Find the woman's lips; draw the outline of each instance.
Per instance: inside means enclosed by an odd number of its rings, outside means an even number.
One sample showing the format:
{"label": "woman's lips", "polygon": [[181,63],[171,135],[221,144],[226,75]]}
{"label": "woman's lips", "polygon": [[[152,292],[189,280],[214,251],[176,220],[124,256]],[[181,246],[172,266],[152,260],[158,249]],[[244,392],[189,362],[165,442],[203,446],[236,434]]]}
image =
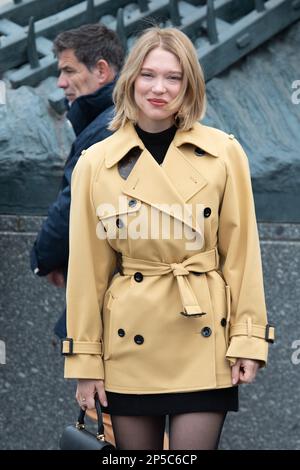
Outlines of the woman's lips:
{"label": "woman's lips", "polygon": [[148,99],[148,100],[152,105],[162,107],[160,106],[165,106],[163,105],[167,104],[167,102],[163,100],[153,99]]}

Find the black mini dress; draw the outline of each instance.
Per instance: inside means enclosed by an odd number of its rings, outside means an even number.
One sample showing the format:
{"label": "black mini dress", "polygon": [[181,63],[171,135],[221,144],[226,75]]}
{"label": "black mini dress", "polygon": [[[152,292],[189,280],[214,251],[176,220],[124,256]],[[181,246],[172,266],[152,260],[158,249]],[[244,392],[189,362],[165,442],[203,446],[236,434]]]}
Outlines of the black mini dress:
{"label": "black mini dress", "polygon": [[191,392],[151,394],[128,394],[122,393],[106,392],[108,407],[102,407],[102,411],[111,415],[128,416],[169,415],[196,412],[219,412],[238,411],[239,404],[238,401],[238,386],[233,387]]}

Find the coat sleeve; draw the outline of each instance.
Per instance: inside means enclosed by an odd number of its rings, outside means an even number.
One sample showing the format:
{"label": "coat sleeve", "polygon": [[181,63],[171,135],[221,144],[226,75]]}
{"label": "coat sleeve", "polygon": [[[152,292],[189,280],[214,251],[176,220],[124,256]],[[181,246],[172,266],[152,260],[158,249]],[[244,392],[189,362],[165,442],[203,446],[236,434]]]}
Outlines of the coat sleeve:
{"label": "coat sleeve", "polygon": [[228,150],[226,160],[227,177],[219,217],[218,246],[222,271],[226,284],[230,287],[231,300],[230,304],[229,345],[226,356],[233,365],[238,357],[259,360],[263,365],[267,362],[268,348],[268,333],[271,338],[274,334],[273,328],[269,329],[267,325],[267,316],[265,303],[260,248],[248,161],[247,157],[239,143],[235,140],[228,139]]}
{"label": "coat sleeve", "polygon": [[68,264],[69,244],[69,219],[71,191],[71,176],[74,168],[83,149],[81,147],[77,149],[74,143],[64,169],[62,187],[54,203],[49,207],[47,216],[35,241],[30,254],[31,268],[34,273],[40,276],[44,276],[56,269],[66,269]]}
{"label": "coat sleeve", "polygon": [[104,379],[102,340],[102,315],[101,315],[103,299],[116,265],[116,259],[115,252],[111,247],[106,239],[98,238],[96,233],[98,221],[93,201],[93,176],[95,172],[95,164],[92,160],[98,156],[90,149],[79,161],[73,173],[71,190],[72,194],[70,216],[70,244],[69,265],[67,287],[67,340],[63,341],[63,353],[67,353],[65,360],[65,378],[74,378]]}

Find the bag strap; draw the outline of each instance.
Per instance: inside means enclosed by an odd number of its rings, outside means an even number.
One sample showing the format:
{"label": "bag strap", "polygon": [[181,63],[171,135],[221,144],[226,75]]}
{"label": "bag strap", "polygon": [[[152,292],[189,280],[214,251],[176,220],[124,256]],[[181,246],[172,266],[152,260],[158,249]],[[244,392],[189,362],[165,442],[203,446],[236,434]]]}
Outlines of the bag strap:
{"label": "bag strap", "polygon": [[[98,428],[97,436],[100,440],[104,435],[104,428],[102,414],[100,402],[97,392],[94,397],[95,401],[95,406],[97,414]],[[80,408],[80,412],[79,414],[77,423],[78,427],[84,428],[85,424],[84,422],[86,411],[86,409],[84,409]]]}

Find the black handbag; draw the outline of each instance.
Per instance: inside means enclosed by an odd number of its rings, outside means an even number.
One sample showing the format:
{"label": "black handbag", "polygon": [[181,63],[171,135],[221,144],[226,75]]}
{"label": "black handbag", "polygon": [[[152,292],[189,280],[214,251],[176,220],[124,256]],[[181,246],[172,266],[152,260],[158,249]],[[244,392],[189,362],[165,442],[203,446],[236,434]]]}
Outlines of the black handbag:
{"label": "black handbag", "polygon": [[85,450],[112,451],[116,449],[110,442],[105,441],[104,432],[104,428],[100,403],[98,396],[95,394],[95,405],[97,413],[98,423],[98,431],[96,435],[86,430],[84,421],[85,415],[85,410],[80,409],[80,413],[76,424],[67,426],[64,430],[60,439],[59,446],[61,450]]}

